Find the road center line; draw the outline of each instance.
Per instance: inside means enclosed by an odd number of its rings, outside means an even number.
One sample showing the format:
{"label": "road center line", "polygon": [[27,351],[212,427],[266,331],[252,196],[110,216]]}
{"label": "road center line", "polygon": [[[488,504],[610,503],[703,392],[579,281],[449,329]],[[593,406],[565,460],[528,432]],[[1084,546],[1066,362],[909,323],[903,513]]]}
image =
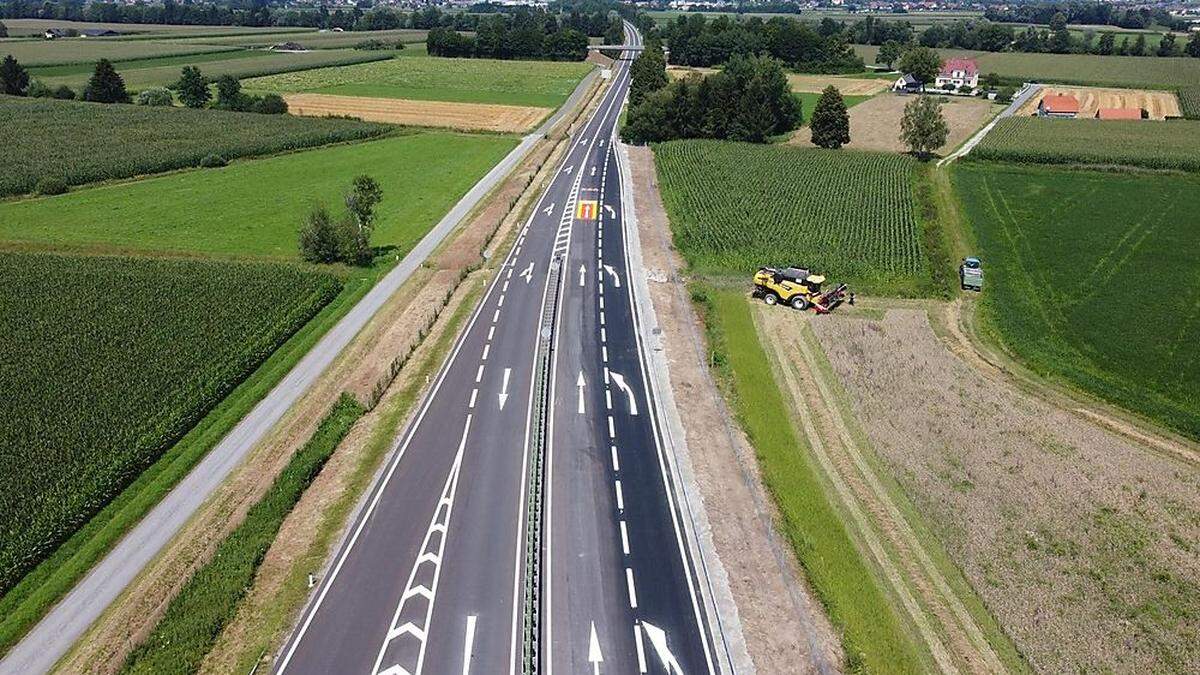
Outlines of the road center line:
{"label": "road center line", "polygon": [[623,492],[621,482],[619,479],[615,481],[615,492],[618,509],[623,512],[624,510]]}
{"label": "road center line", "polygon": [[615,445],[610,445],[611,452],[612,466],[614,472],[619,472],[619,464],[617,452],[617,449]]}
{"label": "road center line", "polygon": [[489,355],[490,351],[490,343],[486,343],[484,347],[481,360],[486,361]]}
{"label": "road center line", "polygon": [[637,609],[637,599],[635,586],[632,569],[628,567],[626,569],[626,576],[629,598],[630,608]]}
{"label": "road center line", "polygon": [[469,408],[473,409],[475,406],[478,393],[478,388],[474,388],[472,391],[469,404]]}
{"label": "road center line", "polygon": [[481,382],[484,370],[484,364],[480,364],[477,371],[476,379],[476,383]]}
{"label": "road center line", "polygon": [[476,621],[476,615],[467,615],[466,632],[464,648],[462,675],[469,675],[472,656]]}
{"label": "road center line", "polygon": [[630,549],[627,528],[625,519],[619,522],[623,552],[626,556],[630,555]]}

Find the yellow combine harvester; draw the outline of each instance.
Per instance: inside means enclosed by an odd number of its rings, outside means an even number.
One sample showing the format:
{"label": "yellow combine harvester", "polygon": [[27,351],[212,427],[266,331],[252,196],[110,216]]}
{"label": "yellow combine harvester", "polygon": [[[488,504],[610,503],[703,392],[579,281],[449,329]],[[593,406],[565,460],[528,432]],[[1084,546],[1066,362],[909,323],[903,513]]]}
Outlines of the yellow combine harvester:
{"label": "yellow combine harvester", "polygon": [[781,303],[803,311],[813,307],[819,315],[830,312],[844,301],[854,304],[854,293],[849,293],[847,284],[842,284],[829,291],[822,292],[821,286],[826,280],[825,276],[813,274],[806,268],[797,266],[779,269],[766,267],[759,269],[753,279],[754,297],[762,297],[768,306]]}

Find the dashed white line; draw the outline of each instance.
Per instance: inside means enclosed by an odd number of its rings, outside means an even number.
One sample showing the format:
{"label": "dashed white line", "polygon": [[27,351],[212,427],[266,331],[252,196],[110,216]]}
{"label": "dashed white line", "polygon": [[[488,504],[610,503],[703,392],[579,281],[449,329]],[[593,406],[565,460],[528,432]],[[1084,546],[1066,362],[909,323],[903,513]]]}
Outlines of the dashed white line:
{"label": "dashed white line", "polygon": [[617,449],[615,445],[610,445],[612,465],[614,472],[619,472],[619,462],[617,453]]}
{"label": "dashed white line", "polygon": [[606,345],[602,345],[602,359],[604,363],[608,363],[608,356],[607,349]]}
{"label": "dashed white line", "polygon": [[484,365],[480,364],[477,371],[476,382],[477,383],[481,382],[484,370]]}
{"label": "dashed white line", "polygon": [[601,340],[602,342],[606,342],[606,328],[601,328]]}
{"label": "dashed white line", "polygon": [[490,351],[490,342],[489,344],[485,344],[481,360],[486,361],[489,355]]}
{"label": "dashed white line", "polygon": [[499,296],[497,305],[498,307],[502,307],[506,296],[503,293]]}
{"label": "dashed white line", "polygon": [[612,418],[611,414],[608,418],[608,426],[610,439],[615,438],[615,433],[613,416]]}
{"label": "dashed white line", "polygon": [[[506,293],[509,285],[509,279],[508,281],[507,278],[502,287],[502,293]],[[511,274],[511,269],[510,272]]]}
{"label": "dashed white line", "polygon": [[605,392],[606,404],[606,408],[610,411],[612,408],[611,390],[606,388]]}
{"label": "dashed white line", "polygon": [[478,388],[474,388],[472,391],[469,404],[469,408],[473,409],[476,403],[478,392]]}
{"label": "dashed white line", "polygon": [[500,314],[500,310],[498,309],[493,312],[494,313],[492,321],[493,323],[497,322]]}
{"label": "dashed white line", "polygon": [[626,576],[629,596],[630,608],[637,609],[637,599],[635,586],[632,569],[627,567],[626,570]]}
{"label": "dashed white line", "polygon": [[648,671],[645,655],[642,633],[640,625],[636,624],[634,625],[635,641],[639,672],[642,673],[647,673]]}
{"label": "dashed white line", "polygon": [[602,311],[604,308],[604,299],[602,294],[599,298],[599,307]]}
{"label": "dashed white line", "polygon": [[626,522],[625,520],[620,520],[620,529],[623,553],[627,556],[630,555],[630,549],[628,536]]}
{"label": "dashed white line", "polygon": [[488,335],[487,337],[487,341],[491,341],[493,338],[496,326],[492,325],[489,329]]}
{"label": "dashed white line", "polygon": [[615,492],[617,504],[618,509],[623,512],[624,510],[623,492],[621,482],[620,480],[615,480]]}
{"label": "dashed white line", "polygon": [[605,325],[605,314],[602,310],[599,315],[601,327]]}

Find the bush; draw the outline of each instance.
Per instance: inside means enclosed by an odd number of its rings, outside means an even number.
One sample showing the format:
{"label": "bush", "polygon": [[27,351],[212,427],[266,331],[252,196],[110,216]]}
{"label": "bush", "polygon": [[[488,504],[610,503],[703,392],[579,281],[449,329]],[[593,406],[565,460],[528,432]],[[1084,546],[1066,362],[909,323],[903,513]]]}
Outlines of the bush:
{"label": "bush", "polygon": [[958,88],[958,92],[964,94],[971,94],[974,90],[970,85],[964,84]]}
{"label": "bush", "polygon": [[401,50],[405,49],[404,43],[397,41],[394,43],[390,43],[377,39],[369,39],[356,43],[352,49],[368,51],[389,50]]}
{"label": "bush", "polygon": [[166,107],[175,105],[173,95],[170,90],[164,87],[157,87],[144,90],[139,93],[136,100],[137,105],[158,106]]}
{"label": "bush", "polygon": [[288,112],[288,106],[285,100],[279,94],[267,94],[260,98],[256,99],[253,106],[253,112],[261,114],[283,114]]}
{"label": "bush", "polygon": [[318,205],[311,210],[299,234],[299,244],[302,258],[308,262],[317,263],[332,263],[337,262],[340,256],[340,235],[327,209],[323,206]]}
{"label": "bush", "polygon": [[26,95],[35,98],[49,98],[53,96],[53,90],[41,80],[33,80],[29,86]]}
{"label": "bush", "polygon": [[206,168],[217,168],[226,166],[228,163],[226,159],[220,155],[213,153],[211,153],[202,158],[200,162],[200,166]]}
{"label": "bush", "polygon": [[47,177],[38,181],[35,188],[37,194],[45,196],[59,195],[67,192],[67,186],[65,182],[58,178]]}
{"label": "bush", "polygon": [[995,100],[998,102],[1006,103],[1011,102],[1015,94],[1015,89],[1012,87],[1002,87],[997,92]]}
{"label": "bush", "polygon": [[53,98],[63,100],[74,100],[77,96],[75,91],[65,84],[54,89],[53,94]]}

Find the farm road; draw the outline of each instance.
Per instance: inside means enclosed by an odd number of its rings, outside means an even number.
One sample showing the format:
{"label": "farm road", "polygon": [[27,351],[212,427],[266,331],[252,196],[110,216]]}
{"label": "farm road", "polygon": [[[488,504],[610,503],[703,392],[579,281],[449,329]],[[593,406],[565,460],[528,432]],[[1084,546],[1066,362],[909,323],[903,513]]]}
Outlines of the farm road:
{"label": "farm road", "polygon": [[395,268],[382,278],[293,368],[175,488],[141,520],[0,662],[0,675],[48,672],[121,592],[168,543],[212,493],[220,485],[295,402],[301,398],[354,337],[469,213],[521,162],[537,141],[578,104],[596,77],[595,70],[582,81],[563,106],[489,171],[431,230]]}
{"label": "farm road", "polygon": [[938,162],[937,166],[943,166],[970,152],[994,127],[1000,119],[1010,117],[1041,89],[1043,85],[1027,83],[1022,90],[1015,95],[1009,106],[1002,111],[959,148],[949,155]]}

